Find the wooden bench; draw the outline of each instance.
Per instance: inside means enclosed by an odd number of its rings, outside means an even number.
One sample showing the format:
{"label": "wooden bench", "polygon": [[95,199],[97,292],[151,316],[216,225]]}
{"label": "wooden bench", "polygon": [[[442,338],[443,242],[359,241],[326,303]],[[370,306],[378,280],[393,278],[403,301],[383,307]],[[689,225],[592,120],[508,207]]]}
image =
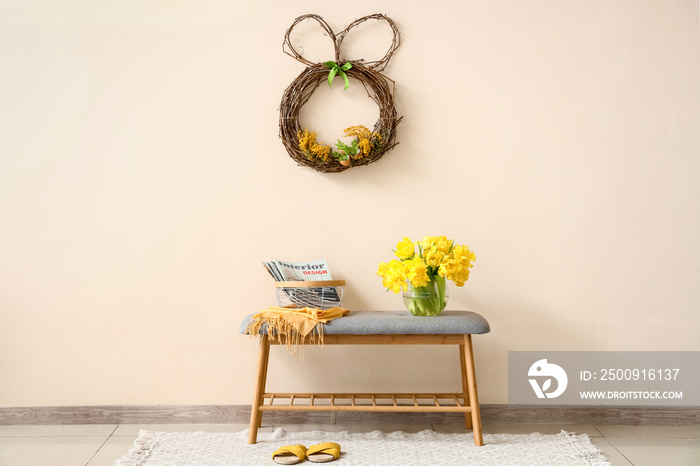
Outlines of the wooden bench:
{"label": "wooden bench", "polygon": [[[445,311],[438,317],[414,317],[407,311],[351,311],[347,316],[333,320],[324,326],[324,345],[455,345],[459,347],[462,387],[462,392],[456,393],[269,393],[265,391],[270,346],[279,344],[279,340],[272,342],[262,328],[260,337],[257,376],[250,423],[249,443],[256,443],[263,412],[272,411],[301,411],[332,412],[364,411],[371,412],[456,412],[465,413],[466,429],[473,429],[475,444],[481,446],[483,442],[471,335],[487,333],[491,330],[488,323],[480,314],[466,311]],[[240,330],[242,334],[253,314],[249,314],[241,324]],[[285,404],[274,403],[281,401]]]}

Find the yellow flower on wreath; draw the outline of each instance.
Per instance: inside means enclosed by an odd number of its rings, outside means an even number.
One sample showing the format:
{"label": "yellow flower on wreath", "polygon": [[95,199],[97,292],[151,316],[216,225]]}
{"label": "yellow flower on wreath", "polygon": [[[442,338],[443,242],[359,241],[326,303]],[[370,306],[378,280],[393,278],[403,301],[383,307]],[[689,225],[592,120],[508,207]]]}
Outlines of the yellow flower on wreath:
{"label": "yellow flower on wreath", "polygon": [[370,155],[374,151],[375,147],[381,145],[382,139],[381,135],[376,132],[371,132],[369,129],[362,125],[357,125],[346,128],[343,133],[345,137],[356,137],[358,142],[359,151],[354,158],[360,159]]}
{"label": "yellow flower on wreath", "polygon": [[314,160],[325,163],[329,162],[333,158],[331,157],[332,151],[330,146],[319,143],[316,139],[318,133],[309,131],[307,127],[304,131],[298,130],[299,149],[311,160]]}
{"label": "yellow flower on wreath", "polygon": [[359,139],[369,139],[371,136],[369,129],[362,125],[358,125],[349,127],[344,130],[344,136],[349,137],[356,137]]}

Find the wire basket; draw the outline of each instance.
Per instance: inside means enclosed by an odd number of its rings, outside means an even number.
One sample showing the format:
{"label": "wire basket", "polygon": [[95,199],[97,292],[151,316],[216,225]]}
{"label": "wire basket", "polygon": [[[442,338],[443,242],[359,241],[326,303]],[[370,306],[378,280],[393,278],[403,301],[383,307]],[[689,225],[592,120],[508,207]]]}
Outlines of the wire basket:
{"label": "wire basket", "polygon": [[302,308],[306,307],[323,309],[323,310],[339,306],[343,298],[345,286],[345,280],[330,280],[326,281],[284,281],[275,283],[277,300],[280,307],[289,308]]}

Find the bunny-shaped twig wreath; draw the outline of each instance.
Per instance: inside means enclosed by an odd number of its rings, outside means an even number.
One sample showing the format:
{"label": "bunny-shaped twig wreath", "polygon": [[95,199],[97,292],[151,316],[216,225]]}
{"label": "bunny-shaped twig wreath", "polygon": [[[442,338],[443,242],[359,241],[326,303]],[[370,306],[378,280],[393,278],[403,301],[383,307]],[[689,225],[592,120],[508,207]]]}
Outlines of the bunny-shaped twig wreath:
{"label": "bunny-shaped twig wreath", "polygon": [[[381,73],[400,44],[400,35],[395,23],[388,17],[381,14],[374,14],[357,19],[339,34],[335,34],[327,23],[319,15],[307,14],[297,18],[286,32],[282,50],[308,67],[288,86],[283,95],[280,107],[280,137],[291,158],[300,164],[322,172],[340,172],[354,166],[371,164],[396,145],[396,127],[400,121],[394,106],[395,83]],[[329,146],[316,141],[316,133],[300,127],[299,118],[300,110],[320,84],[326,81],[330,84],[335,77],[342,78],[347,89],[350,77],[362,83],[370,98],[376,102],[379,108],[379,118],[371,131],[363,126],[354,126],[346,129],[344,136],[355,136],[350,146],[339,142],[336,151]],[[341,57],[341,44],[351,29],[370,19],[386,21],[392,29],[393,39],[391,46],[383,58],[377,61],[349,60]],[[289,36],[295,26],[305,20],[316,20],[333,42],[335,54],[334,60],[323,63],[314,63],[307,60],[294,49]]]}

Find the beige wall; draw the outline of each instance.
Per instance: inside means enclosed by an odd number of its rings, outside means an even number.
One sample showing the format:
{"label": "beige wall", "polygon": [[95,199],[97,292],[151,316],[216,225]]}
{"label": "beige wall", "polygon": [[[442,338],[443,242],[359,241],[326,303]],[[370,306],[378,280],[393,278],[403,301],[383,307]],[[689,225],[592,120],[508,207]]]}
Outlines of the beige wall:
{"label": "beige wall", "polygon": [[[494,1],[379,2],[208,1],[0,2],[0,406],[120,404],[249,404],[257,344],[236,332],[242,316],[274,303],[272,283],[260,263],[263,259],[327,259],[337,277],[348,280],[346,306],[351,309],[399,309],[401,298],[383,290],[375,271],[399,239],[441,233],[469,245],[478,255],[471,279],[463,289],[452,288],[451,308],[478,311],[491,321],[493,332],[474,339],[482,403],[507,403],[507,352],[514,350],[699,350],[700,306],[700,46],[697,1]],[[337,31],[358,16],[381,11],[396,20],[404,39],[385,73],[396,81],[400,144],[377,163],[333,176],[294,166],[277,137],[277,109],[282,91],[304,67],[281,52],[283,34],[296,15],[319,12]],[[305,390],[412,390],[457,388],[457,352],[451,348],[308,348],[304,363],[274,347],[269,388]],[[374,123],[377,109],[355,82],[347,93],[321,86],[305,111],[305,123],[330,143],[346,125]],[[385,52],[386,30],[368,26],[348,47],[348,58],[377,58]],[[302,36],[319,61],[333,58],[312,35]]]}

